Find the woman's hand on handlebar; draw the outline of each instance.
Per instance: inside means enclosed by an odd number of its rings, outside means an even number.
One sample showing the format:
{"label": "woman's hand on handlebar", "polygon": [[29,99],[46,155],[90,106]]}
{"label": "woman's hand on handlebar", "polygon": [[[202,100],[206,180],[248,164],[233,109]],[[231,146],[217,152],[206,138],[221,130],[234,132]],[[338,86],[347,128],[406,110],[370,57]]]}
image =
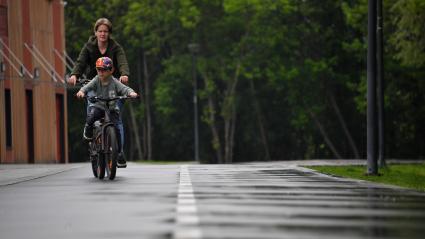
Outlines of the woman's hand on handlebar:
{"label": "woman's hand on handlebar", "polygon": [[119,81],[123,83],[123,84],[127,84],[128,82],[128,76],[124,75],[122,76],[120,76]]}
{"label": "woman's hand on handlebar", "polygon": [[68,80],[68,84],[71,84],[75,86],[77,82],[77,76],[75,75],[73,75],[69,77]]}
{"label": "woman's hand on handlebar", "polygon": [[85,96],[84,92],[80,90],[80,91],[77,92],[76,97],[79,98],[83,98]]}

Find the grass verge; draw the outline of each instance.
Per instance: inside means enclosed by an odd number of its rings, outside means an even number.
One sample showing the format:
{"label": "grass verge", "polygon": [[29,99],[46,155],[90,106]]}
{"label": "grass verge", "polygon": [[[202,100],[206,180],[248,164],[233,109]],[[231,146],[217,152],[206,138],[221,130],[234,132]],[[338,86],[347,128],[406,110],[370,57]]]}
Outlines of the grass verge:
{"label": "grass verge", "polygon": [[375,182],[404,187],[421,191],[425,191],[425,164],[392,164],[394,165],[389,165],[385,168],[379,169],[379,176],[371,176],[365,175],[366,170],[366,166],[308,166],[306,167],[317,171],[321,173],[348,178],[360,179],[368,181]]}

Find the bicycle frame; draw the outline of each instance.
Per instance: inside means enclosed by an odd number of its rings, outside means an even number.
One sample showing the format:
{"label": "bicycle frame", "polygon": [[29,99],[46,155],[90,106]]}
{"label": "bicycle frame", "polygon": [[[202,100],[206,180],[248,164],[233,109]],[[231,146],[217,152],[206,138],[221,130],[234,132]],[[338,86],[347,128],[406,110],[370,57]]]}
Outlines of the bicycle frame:
{"label": "bicycle frame", "polygon": [[105,107],[105,111],[104,122],[100,124],[101,130],[101,135],[102,148],[101,146],[102,153],[107,153],[106,144],[105,146],[106,138],[106,133],[107,127],[114,127],[112,128],[116,130],[116,128],[114,124],[110,119],[110,109],[107,107]]}

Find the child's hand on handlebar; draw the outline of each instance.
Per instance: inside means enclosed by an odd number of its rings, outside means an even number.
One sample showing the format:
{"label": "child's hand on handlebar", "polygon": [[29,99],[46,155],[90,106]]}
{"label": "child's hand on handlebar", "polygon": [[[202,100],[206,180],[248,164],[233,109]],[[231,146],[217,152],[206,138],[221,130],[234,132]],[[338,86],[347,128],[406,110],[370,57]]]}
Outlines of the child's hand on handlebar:
{"label": "child's hand on handlebar", "polygon": [[128,96],[132,98],[137,98],[138,96],[138,94],[134,92],[131,92]]}
{"label": "child's hand on handlebar", "polygon": [[76,95],[77,98],[83,98],[85,95],[83,91],[78,91]]}

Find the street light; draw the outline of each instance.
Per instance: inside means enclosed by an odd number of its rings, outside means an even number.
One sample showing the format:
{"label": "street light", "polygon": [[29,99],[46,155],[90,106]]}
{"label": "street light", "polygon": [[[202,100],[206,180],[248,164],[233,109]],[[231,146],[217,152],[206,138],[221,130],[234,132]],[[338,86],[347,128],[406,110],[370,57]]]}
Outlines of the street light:
{"label": "street light", "polygon": [[194,84],[193,85],[193,92],[194,112],[194,140],[195,148],[194,157],[196,162],[199,162],[199,145],[198,114],[198,107],[197,90],[198,86],[197,85],[196,62],[196,55],[199,51],[199,44],[195,43],[192,43],[188,45],[188,47],[192,57],[192,72]]}
{"label": "street light", "polygon": [[376,15],[377,17],[376,8],[376,0],[369,0],[368,5],[368,43],[367,66],[367,175],[377,175],[378,171],[376,153],[376,86],[376,28],[377,30],[376,21]]}
{"label": "street light", "polygon": [[383,55],[383,27],[382,4],[382,0],[378,0],[377,3],[377,94],[378,104],[377,102],[378,108],[378,143],[379,141],[378,150],[378,167],[386,167],[385,154],[385,123],[384,100],[384,79],[383,72],[384,68]]}

